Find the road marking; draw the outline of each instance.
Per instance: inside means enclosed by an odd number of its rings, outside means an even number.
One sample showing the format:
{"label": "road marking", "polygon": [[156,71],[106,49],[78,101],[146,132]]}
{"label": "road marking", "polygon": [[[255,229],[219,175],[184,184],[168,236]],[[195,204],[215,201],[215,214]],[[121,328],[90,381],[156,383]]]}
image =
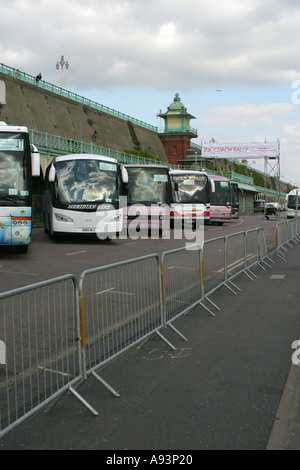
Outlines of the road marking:
{"label": "road marking", "polygon": [[[2,272],[12,274],[22,275],[25,276],[23,275],[29,276],[29,275],[33,276],[37,276],[38,275],[37,273],[21,272],[17,272],[5,270],[1,271]],[[1,265],[0,267],[2,267]]]}
{"label": "road marking", "polygon": [[113,287],[108,289],[95,293],[95,295],[101,295],[101,294],[109,292],[114,289]]}
{"label": "road marking", "polygon": [[67,253],[66,256],[76,255],[77,254],[85,253],[88,251],[84,250],[86,251],[82,251]]}
{"label": "road marking", "polygon": [[135,293],[125,292],[120,291],[116,291],[114,290],[115,288],[113,287],[108,289],[95,293],[97,294],[94,295],[100,295],[104,293],[109,293],[125,295],[130,295],[135,296]]}
{"label": "road marking", "polygon": [[192,267],[176,266],[172,266],[168,267],[168,270],[175,269],[181,269],[189,270],[193,270],[197,269]]}
{"label": "road marking", "polygon": [[114,293],[124,295],[130,295],[134,296],[137,294],[128,292],[117,291],[112,292]]}
{"label": "road marking", "polygon": [[190,356],[190,352],[192,348],[180,348],[178,352],[174,353],[169,351],[157,348],[150,351],[145,355],[142,357],[144,360],[153,361],[161,360],[165,357],[168,357],[172,359],[181,359]]}
{"label": "road marking", "polygon": [[283,279],[287,276],[285,275],[277,275],[275,274],[271,276],[270,279]]}
{"label": "road marking", "polygon": [[38,366],[38,369],[46,371],[51,373],[60,375],[68,377],[73,377],[70,374],[57,370],[52,369],[40,366]]}
{"label": "road marking", "polygon": [[[207,231],[211,231],[220,230],[221,226],[223,228],[230,228],[237,227],[243,224],[244,223],[244,219],[241,219],[236,223],[232,221],[231,220],[230,225],[225,225],[209,228],[212,226],[207,226]],[[227,223],[226,221],[225,224]]]}

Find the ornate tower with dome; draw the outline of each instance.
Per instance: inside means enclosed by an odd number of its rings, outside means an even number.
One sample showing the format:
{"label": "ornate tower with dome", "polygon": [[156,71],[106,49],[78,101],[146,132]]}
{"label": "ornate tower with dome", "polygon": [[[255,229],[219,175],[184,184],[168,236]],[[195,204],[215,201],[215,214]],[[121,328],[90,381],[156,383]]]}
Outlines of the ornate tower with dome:
{"label": "ornate tower with dome", "polygon": [[168,161],[170,163],[174,165],[180,165],[184,166],[184,161],[186,158],[186,152],[190,147],[190,142],[192,138],[198,137],[197,130],[192,128],[190,125],[190,120],[196,118],[188,113],[186,108],[181,101],[178,93],[176,93],[173,101],[168,107],[167,112],[158,114],[158,116],[164,120],[164,130],[159,133],[160,138],[164,146]]}

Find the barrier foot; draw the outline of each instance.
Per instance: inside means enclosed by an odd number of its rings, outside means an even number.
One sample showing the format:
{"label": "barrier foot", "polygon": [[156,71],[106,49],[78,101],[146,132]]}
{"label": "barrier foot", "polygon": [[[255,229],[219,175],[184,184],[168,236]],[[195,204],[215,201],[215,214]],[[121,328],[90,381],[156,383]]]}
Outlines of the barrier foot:
{"label": "barrier foot", "polygon": [[156,331],[156,334],[168,345],[171,349],[176,350],[176,347],[171,344],[173,343],[171,343],[158,331]]}
{"label": "barrier foot", "polygon": [[120,397],[120,394],[107,383],[103,378],[99,376],[96,372],[92,371],[92,373],[91,373],[96,380],[98,381],[109,391],[116,397]]}
{"label": "barrier foot", "polygon": [[[271,269],[271,266],[263,260],[262,262],[269,268]],[[272,261],[274,264],[273,260]]]}
{"label": "barrier foot", "polygon": [[155,335],[155,333],[154,333],[149,337],[148,337],[141,342],[142,343],[138,345],[140,346],[137,346],[137,349],[142,349],[142,348],[148,341],[153,339]]}
{"label": "barrier foot", "polygon": [[168,326],[180,337],[185,341],[189,341],[188,340],[179,330],[177,330],[172,323],[169,323]]}
{"label": "barrier foot", "polygon": [[210,315],[215,316],[215,315],[209,308],[208,310],[208,306],[207,308],[200,300],[199,305],[200,305],[207,311],[208,311]]}
{"label": "barrier foot", "polygon": [[208,297],[206,297],[206,299],[209,303],[210,301],[211,306],[212,304],[216,310],[220,311],[220,308]]}
{"label": "barrier foot", "polygon": [[286,262],[286,261],[283,254],[278,251],[280,250],[277,250],[277,257],[279,257],[282,261]]}
{"label": "barrier foot", "polygon": [[251,270],[247,268],[247,270],[250,274],[252,276],[255,278],[257,278],[257,277]]}
{"label": "barrier foot", "polygon": [[235,295],[238,294],[226,283],[224,283],[224,286],[229,290]]}
{"label": "barrier foot", "polygon": [[[272,258],[266,257],[271,263],[275,264],[275,262],[271,259]],[[264,259],[263,262],[265,262]],[[265,264],[267,264],[266,262]]]}
{"label": "barrier foot", "polygon": [[100,414],[81,396],[73,387],[69,387],[69,391],[87,408],[89,409],[94,416],[98,416]]}
{"label": "barrier foot", "polygon": [[253,281],[252,277],[248,274],[250,273],[246,273],[248,272],[245,270],[243,271],[246,276],[252,281]]}
{"label": "barrier foot", "polygon": [[[266,271],[266,269],[263,265],[262,267],[262,264],[258,262],[257,265],[265,271]],[[268,266],[268,265],[267,264],[267,266]]]}
{"label": "barrier foot", "polygon": [[142,348],[146,342],[147,342],[155,336],[156,333],[166,344],[168,344],[171,349],[176,350],[176,347],[173,346],[158,330],[153,333],[153,335],[149,338],[149,337],[144,340],[137,348],[138,349],[142,349]]}
{"label": "barrier foot", "polygon": [[52,400],[49,405],[48,405],[44,411],[44,413],[47,413],[52,411],[52,410],[56,405],[68,391],[68,389],[67,389],[60,395]]}
{"label": "barrier foot", "polygon": [[231,281],[229,279],[227,282],[229,283],[235,288],[239,291],[241,292],[243,290],[240,288]]}

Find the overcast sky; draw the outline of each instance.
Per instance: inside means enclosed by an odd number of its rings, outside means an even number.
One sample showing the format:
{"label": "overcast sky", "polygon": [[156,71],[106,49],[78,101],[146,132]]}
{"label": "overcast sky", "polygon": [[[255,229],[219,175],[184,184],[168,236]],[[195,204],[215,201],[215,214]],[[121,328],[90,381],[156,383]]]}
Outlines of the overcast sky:
{"label": "overcast sky", "polygon": [[[1,3],[0,62],[32,75],[42,72],[43,80],[61,86],[61,71],[55,67],[62,54],[69,63],[69,70],[64,69],[63,78],[64,88],[158,127],[162,124],[157,116],[161,109],[164,113],[177,92],[188,111],[195,117],[190,124],[199,131],[195,143],[208,142],[212,137],[218,142],[240,142],[280,141],[281,179],[300,185],[300,4],[298,0],[150,0],[12,0]],[[263,170],[262,160],[248,163]]]}

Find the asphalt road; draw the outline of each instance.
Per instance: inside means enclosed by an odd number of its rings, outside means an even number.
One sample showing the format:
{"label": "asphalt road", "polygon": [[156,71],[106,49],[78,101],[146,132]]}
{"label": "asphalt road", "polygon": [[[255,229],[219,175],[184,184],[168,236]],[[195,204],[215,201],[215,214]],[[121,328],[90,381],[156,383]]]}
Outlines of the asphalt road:
{"label": "asphalt road", "polygon": [[[26,255],[17,254],[13,248],[0,247],[0,292],[3,292],[67,274],[74,274],[78,279],[83,270],[108,265],[119,261],[123,261],[154,253],[160,254],[166,251],[185,246],[186,242],[193,242],[193,238],[189,241],[185,238],[174,239],[174,232],[170,231],[170,237],[165,239],[161,237],[135,240],[129,239],[116,239],[109,242],[105,242],[95,239],[80,237],[65,237],[55,242],[44,232],[43,228],[34,228],[32,236],[32,242]],[[208,225],[204,227],[204,239],[206,240],[259,227],[263,227],[268,250],[275,246],[276,223],[280,220],[286,220],[283,214],[279,220],[275,217],[265,220],[262,214],[242,217],[220,226],[214,225]]]}

